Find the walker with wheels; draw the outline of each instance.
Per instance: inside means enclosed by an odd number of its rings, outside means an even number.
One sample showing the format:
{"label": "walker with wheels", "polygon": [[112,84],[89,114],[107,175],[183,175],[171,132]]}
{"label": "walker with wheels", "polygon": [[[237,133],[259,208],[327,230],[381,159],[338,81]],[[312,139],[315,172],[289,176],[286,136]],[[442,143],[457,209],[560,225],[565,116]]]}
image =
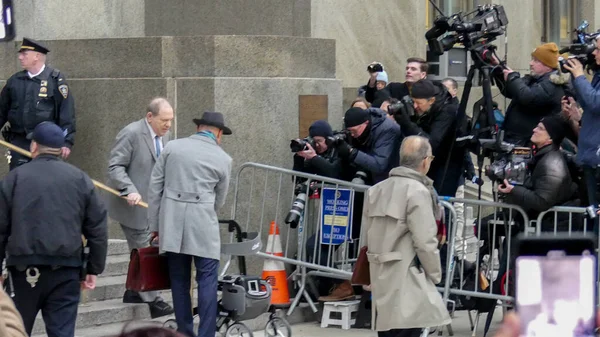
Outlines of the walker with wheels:
{"label": "walker with wheels", "polygon": [[[270,316],[265,326],[265,336],[272,337],[291,337],[291,327],[285,318],[277,316],[275,307],[271,305],[271,287],[269,283],[259,277],[246,275],[245,256],[252,255],[261,250],[261,243],[259,234],[255,232],[251,233],[242,232],[241,228],[238,223],[233,220],[219,222],[230,225],[228,229],[230,233],[236,233],[237,242],[226,243],[221,245],[221,253],[229,256],[218,282],[218,290],[221,295],[217,307],[217,332],[224,337],[253,337],[252,331],[243,321],[256,318],[262,314],[269,312]],[[238,263],[241,274],[235,275],[226,273],[231,261],[231,256],[238,256]],[[177,329],[176,319],[170,319],[163,323],[165,327]],[[193,310],[194,318],[198,317],[197,306]]]}

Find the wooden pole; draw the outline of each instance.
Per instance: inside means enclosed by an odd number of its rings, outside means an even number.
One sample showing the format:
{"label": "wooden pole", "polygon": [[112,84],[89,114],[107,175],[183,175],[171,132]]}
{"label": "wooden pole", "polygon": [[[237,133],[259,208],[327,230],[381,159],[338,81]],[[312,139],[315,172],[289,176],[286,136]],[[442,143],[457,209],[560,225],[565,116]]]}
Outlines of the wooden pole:
{"label": "wooden pole", "polygon": [[[0,145],[9,148],[9,149],[27,157],[32,158],[32,156],[30,152],[19,147],[2,140],[0,140]],[[96,180],[92,179],[93,184],[98,188],[103,190],[123,199],[128,199],[124,196],[121,196],[118,191]],[[140,201],[137,205],[148,209],[148,205],[145,201]]]}

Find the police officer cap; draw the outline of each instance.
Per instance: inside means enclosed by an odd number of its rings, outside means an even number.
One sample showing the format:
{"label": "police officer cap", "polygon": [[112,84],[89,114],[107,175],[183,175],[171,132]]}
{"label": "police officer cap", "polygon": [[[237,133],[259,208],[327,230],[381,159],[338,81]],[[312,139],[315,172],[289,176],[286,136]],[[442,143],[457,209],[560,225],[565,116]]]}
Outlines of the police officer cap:
{"label": "police officer cap", "polygon": [[50,148],[54,148],[58,149],[63,147],[65,143],[65,135],[62,129],[57,125],[52,122],[45,121],[41,123],[36,126],[33,132],[27,135],[27,139],[32,140],[41,145],[46,146]]}
{"label": "police officer cap", "polygon": [[31,51],[41,52],[40,53],[46,54],[51,51],[50,50],[42,44],[34,40],[27,38],[23,38],[23,42],[19,50],[19,52],[30,50]]}

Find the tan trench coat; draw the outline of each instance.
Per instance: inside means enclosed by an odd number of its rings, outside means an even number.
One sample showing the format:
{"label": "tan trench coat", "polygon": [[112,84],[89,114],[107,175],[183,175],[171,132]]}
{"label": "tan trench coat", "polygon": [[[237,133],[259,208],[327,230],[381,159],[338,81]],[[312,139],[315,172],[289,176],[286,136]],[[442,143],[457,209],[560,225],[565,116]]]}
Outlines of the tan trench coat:
{"label": "tan trench coat", "polygon": [[434,216],[434,205],[430,190],[433,182],[424,175],[405,167],[399,167],[392,170],[389,178],[369,189],[367,193],[363,215],[363,228],[367,243],[373,301],[373,320],[372,325],[376,331],[387,331],[393,329],[400,329],[434,327],[449,324],[451,320],[441,297],[435,286],[441,279],[442,272],[437,237],[437,228]]}

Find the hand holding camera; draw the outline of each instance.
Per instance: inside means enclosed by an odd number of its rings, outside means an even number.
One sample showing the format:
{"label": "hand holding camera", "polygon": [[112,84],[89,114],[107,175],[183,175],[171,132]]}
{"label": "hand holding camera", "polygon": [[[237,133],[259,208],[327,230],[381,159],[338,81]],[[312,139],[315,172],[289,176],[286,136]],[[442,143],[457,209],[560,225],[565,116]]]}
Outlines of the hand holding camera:
{"label": "hand holding camera", "polygon": [[561,101],[561,105],[562,107],[561,111],[563,115],[564,116],[570,120],[579,123],[582,117],[581,112],[577,106],[577,105],[573,97],[569,97],[565,96]]}
{"label": "hand holding camera", "polygon": [[410,117],[414,116],[415,114],[413,101],[411,97],[407,95],[402,98],[398,103],[389,105],[388,108],[388,114],[394,117],[394,118],[399,125],[404,125],[402,124],[410,123]]}
{"label": "hand holding camera", "polygon": [[567,59],[564,65],[565,69],[572,73],[573,78],[576,78],[580,76],[585,75],[584,72],[584,68],[582,63],[576,58],[570,58],[568,59]]}
{"label": "hand holding camera", "polygon": [[351,161],[356,157],[357,151],[357,150],[351,147],[348,143],[344,141],[339,141],[337,147],[338,153],[341,158],[347,159]]}
{"label": "hand holding camera", "polygon": [[317,154],[313,147],[312,147],[310,143],[307,143],[306,146],[305,150],[297,152],[298,155],[306,160],[309,160],[315,157]]}
{"label": "hand holding camera", "polygon": [[500,193],[507,194],[511,193],[514,188],[514,186],[509,183],[507,179],[504,179],[504,183],[498,186],[498,190]]}

